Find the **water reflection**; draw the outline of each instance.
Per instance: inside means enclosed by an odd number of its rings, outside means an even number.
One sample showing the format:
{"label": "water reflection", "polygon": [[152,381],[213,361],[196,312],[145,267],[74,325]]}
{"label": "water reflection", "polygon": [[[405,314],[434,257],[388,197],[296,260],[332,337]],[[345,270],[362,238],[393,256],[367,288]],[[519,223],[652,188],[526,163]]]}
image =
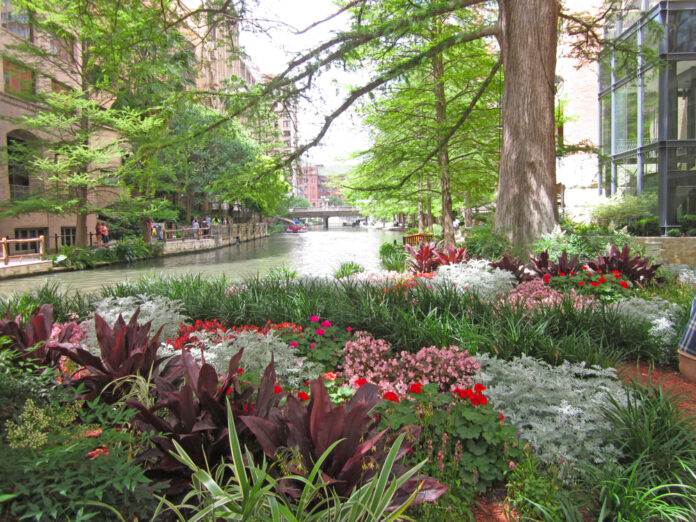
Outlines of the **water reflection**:
{"label": "water reflection", "polygon": [[157,259],[137,263],[129,266],[123,265],[73,272],[66,272],[0,281],[0,294],[7,295],[13,292],[25,292],[39,287],[48,281],[56,281],[64,291],[93,291],[116,282],[136,280],[147,274],[165,274],[169,275],[201,273],[206,276],[217,276],[223,274],[230,279],[237,280],[256,275],[265,276],[275,267],[286,266],[294,270],[300,275],[330,275],[343,261],[354,261],[369,270],[379,270],[377,255],[380,245],[386,241],[400,240],[401,233],[373,229],[339,227],[327,230],[316,229],[300,234],[275,234],[267,238],[231,246],[216,250]]}

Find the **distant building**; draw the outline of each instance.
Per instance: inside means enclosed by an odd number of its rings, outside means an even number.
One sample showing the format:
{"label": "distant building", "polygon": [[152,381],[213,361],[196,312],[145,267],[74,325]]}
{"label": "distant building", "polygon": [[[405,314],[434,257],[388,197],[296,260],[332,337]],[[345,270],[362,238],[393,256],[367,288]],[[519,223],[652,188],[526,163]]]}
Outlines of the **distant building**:
{"label": "distant building", "polygon": [[329,200],[330,196],[340,197],[339,189],[331,185],[333,180],[321,173],[323,166],[318,165],[316,166],[304,166],[301,170],[302,173],[298,180],[296,187],[296,195],[308,200],[312,206],[317,208],[329,205]]}
{"label": "distant building", "polygon": [[599,104],[600,110],[600,156],[599,193],[607,196],[627,194],[653,194],[657,196],[659,225],[663,233],[678,226],[680,217],[686,214],[696,214],[696,1],[633,0],[627,3],[619,17],[605,29],[608,37],[634,48],[645,47],[651,49],[659,60],[642,55],[636,60],[613,48],[607,48],[600,56]]}

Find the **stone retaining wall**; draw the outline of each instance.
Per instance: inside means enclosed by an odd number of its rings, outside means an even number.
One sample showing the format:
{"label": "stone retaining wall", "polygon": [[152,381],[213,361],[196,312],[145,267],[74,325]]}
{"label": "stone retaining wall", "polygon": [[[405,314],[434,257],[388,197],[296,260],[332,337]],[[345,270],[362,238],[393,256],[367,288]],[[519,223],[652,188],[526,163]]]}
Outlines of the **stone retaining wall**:
{"label": "stone retaining wall", "polygon": [[696,237],[635,237],[634,240],[645,248],[647,256],[662,263],[671,264],[681,264],[696,265]]}
{"label": "stone retaining wall", "polygon": [[202,250],[208,250],[217,248],[240,242],[245,242],[269,236],[267,223],[249,223],[244,224],[214,225],[210,232],[210,236],[203,237],[199,239],[173,240],[167,241],[163,251],[163,255],[171,255]]}

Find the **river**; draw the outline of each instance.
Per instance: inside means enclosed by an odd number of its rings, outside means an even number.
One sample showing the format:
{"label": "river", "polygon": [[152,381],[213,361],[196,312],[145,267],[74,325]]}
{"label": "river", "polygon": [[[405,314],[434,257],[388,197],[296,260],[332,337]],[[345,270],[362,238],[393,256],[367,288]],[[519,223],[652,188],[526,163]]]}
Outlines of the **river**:
{"label": "river", "polygon": [[200,273],[206,276],[226,275],[230,280],[239,280],[256,275],[265,276],[274,268],[284,266],[296,271],[298,275],[331,275],[342,262],[353,261],[371,271],[379,270],[378,251],[381,244],[386,241],[400,240],[401,233],[375,229],[339,227],[332,227],[327,230],[319,228],[297,234],[274,234],[266,238],[209,251],[154,259],[127,265],[119,264],[91,270],[68,271],[0,281],[0,295],[8,295],[14,292],[26,292],[40,287],[47,282],[58,282],[63,291],[91,292],[108,285],[123,281],[136,280],[147,274],[163,274],[170,275]]}

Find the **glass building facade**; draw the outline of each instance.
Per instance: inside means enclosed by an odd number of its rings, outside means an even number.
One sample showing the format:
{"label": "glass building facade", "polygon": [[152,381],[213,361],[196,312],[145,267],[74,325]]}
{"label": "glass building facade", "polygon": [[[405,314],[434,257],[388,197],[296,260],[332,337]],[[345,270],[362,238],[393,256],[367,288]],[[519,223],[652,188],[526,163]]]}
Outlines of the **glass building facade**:
{"label": "glass building facade", "polygon": [[625,0],[621,15],[606,27],[607,35],[619,45],[604,50],[600,56],[599,106],[600,110],[600,162],[599,191],[605,195],[652,195],[656,197],[659,223],[663,232],[678,226],[680,215],[696,213],[696,0],[685,1]]}

